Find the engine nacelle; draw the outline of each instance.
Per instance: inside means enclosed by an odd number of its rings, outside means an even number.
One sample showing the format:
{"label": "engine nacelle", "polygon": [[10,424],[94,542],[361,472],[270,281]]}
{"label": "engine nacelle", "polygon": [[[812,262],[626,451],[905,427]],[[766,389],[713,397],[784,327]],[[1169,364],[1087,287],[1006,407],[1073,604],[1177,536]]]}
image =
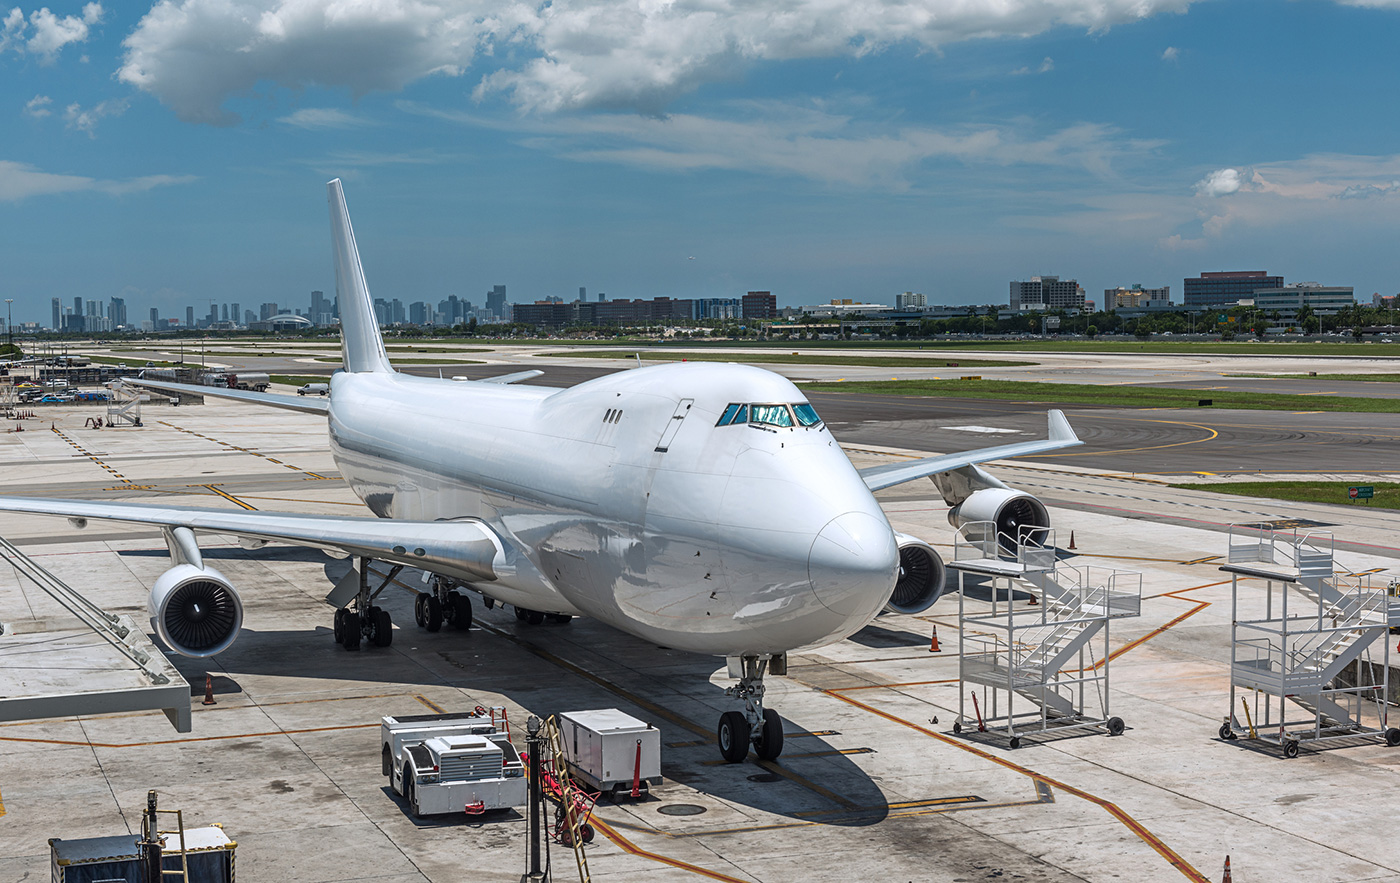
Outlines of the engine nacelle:
{"label": "engine nacelle", "polygon": [[152,625],[163,643],[172,650],[188,657],[199,658],[211,657],[227,649],[238,636],[243,617],[241,600],[231,584],[222,574],[210,567],[201,568],[187,563],[174,566],[157,579],[148,602]]}
{"label": "engine nacelle", "polygon": [[885,607],[886,612],[905,614],[916,614],[928,609],[943,595],[946,583],[946,570],[940,556],[930,545],[915,537],[896,532],[896,540],[899,553],[899,573],[895,588]]}
{"label": "engine nacelle", "polygon": [[[963,502],[949,509],[948,520],[956,529],[975,522],[988,522],[994,525],[997,539],[1004,547],[1013,548],[1019,543],[1043,545],[1050,522],[1048,510],[1038,499],[1024,492],[1008,488],[987,488],[973,492]],[[973,540],[985,540],[985,537],[969,536]]]}

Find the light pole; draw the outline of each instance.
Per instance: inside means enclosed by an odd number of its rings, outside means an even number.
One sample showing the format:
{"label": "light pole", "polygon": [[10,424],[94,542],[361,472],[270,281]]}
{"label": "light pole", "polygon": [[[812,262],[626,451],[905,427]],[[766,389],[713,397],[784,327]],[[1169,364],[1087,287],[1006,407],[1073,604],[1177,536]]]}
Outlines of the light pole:
{"label": "light pole", "polygon": [[527,873],[521,877],[521,883],[539,883],[548,879],[541,868],[541,852],[540,847],[542,788],[540,777],[540,755],[545,740],[539,735],[543,724],[537,716],[531,715],[527,721],[527,743],[529,754],[529,809],[528,820],[529,860]]}
{"label": "light pole", "polygon": [[7,342],[12,349],[13,346],[13,333],[11,307],[13,300],[12,298],[6,298],[5,301],[7,308],[7,328],[8,338]]}

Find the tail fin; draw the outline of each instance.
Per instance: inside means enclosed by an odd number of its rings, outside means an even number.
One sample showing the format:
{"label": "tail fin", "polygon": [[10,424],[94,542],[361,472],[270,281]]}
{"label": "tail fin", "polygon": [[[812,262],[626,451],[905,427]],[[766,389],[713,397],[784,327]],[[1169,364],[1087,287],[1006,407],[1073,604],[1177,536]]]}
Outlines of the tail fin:
{"label": "tail fin", "polygon": [[344,368],[347,372],[393,373],[393,369],[389,363],[364,275],[340,180],[336,178],[327,184],[341,330]]}

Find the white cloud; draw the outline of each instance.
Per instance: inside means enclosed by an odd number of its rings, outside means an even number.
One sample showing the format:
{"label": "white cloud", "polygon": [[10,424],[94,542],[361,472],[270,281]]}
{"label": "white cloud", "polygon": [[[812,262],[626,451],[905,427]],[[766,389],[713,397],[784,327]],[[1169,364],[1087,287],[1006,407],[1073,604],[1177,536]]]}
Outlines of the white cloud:
{"label": "white cloud", "polygon": [[29,164],[0,160],[0,202],[16,202],[30,197],[75,192],[99,192],[111,195],[121,195],[149,190],[157,187],[188,183],[198,178],[188,175],[155,175],[122,180],[99,179],[83,176],[45,172]]}
{"label": "white cloud", "polygon": [[88,41],[91,27],[100,23],[105,15],[101,3],[91,2],[83,7],[81,15],[59,16],[46,7],[34,11],[26,18],[21,7],[11,8],[0,24],[0,52],[10,50],[38,55],[43,64],[52,63],[64,46],[74,43],[82,43]]}
{"label": "white cloud", "polygon": [[1204,238],[1185,239],[1177,233],[1158,241],[1159,247],[1169,251],[1188,251],[1201,250],[1208,244],[1208,240]]}
{"label": "white cloud", "polygon": [[36,118],[41,118],[50,116],[52,112],[48,106],[52,104],[52,100],[49,96],[39,95],[34,95],[36,96],[26,103],[24,113],[29,116]]}
{"label": "white cloud", "polygon": [[527,0],[504,4],[482,0],[162,0],[147,13],[126,40],[119,78],[158,97],[185,120],[222,124],[237,122],[224,101],[266,83],[294,89],[310,86],[349,88],[354,94],[398,90],[410,82],[435,74],[456,75],[488,57],[476,94],[505,93],[521,107],[542,112],[574,108],[618,108],[659,114],[672,98],[713,80],[731,78],[749,61],[867,55],[901,43],[925,50],[964,40],[1030,36],[1060,25],[1098,31],[1165,12],[1184,12],[1192,0],[907,0],[785,0],[779,5],[746,0]]}
{"label": "white cloud", "polygon": [[1047,73],[1054,70],[1053,58],[1046,56],[1037,68],[1033,70],[1029,67],[1022,67],[1011,72],[1011,75],[1016,76],[1026,75],[1034,73],[1039,74]]}
{"label": "white cloud", "polygon": [[746,101],[726,104],[730,119],[677,113],[663,118],[617,113],[493,122],[465,113],[438,110],[407,102],[398,103],[403,110],[472,125],[506,127],[527,136],[523,144],[579,161],[604,162],[674,171],[722,169],[793,175],[829,184],[879,188],[898,192],[912,188],[921,164],[939,162],[991,167],[1034,166],[1082,170],[1100,177],[1113,177],[1115,162],[1155,149],[1158,143],[1126,139],[1114,127],[1081,123],[1039,136],[1029,135],[1034,125],[1019,119],[1003,126],[911,127],[890,131],[871,131],[849,116],[822,109],[770,101]]}
{"label": "white cloud", "polygon": [[1240,172],[1233,168],[1224,168],[1212,172],[1195,185],[1196,192],[1203,195],[1214,197],[1224,196],[1239,191],[1242,185]]}
{"label": "white cloud", "polygon": [[279,119],[280,122],[303,129],[343,129],[354,128],[370,125],[369,121],[334,108],[303,108]]}
{"label": "white cloud", "polygon": [[120,116],[129,108],[129,102],[125,99],[106,100],[86,110],[77,103],[71,103],[65,108],[64,117],[67,128],[84,132],[91,138],[95,138],[95,129],[101,119],[112,116]]}
{"label": "white cloud", "polygon": [[1169,46],[1162,52],[1161,59],[1164,61],[1173,62],[1178,60],[1180,55],[1180,51],[1177,47]]}

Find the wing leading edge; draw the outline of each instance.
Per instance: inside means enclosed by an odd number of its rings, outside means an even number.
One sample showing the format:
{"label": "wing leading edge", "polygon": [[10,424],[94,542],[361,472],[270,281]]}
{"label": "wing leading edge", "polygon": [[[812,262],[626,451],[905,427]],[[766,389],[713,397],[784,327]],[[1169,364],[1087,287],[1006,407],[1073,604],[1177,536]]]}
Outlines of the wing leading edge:
{"label": "wing leading edge", "polygon": [[141,378],[122,378],[123,382],[150,388],[190,395],[232,399],[287,410],[325,415],[329,412],[329,400],[320,397],[314,398],[187,384]]}
{"label": "wing leading edge", "polygon": [[488,526],[476,519],[456,521],[405,521],[367,517],[345,517],[163,506],[105,501],[89,501],[0,496],[0,510],[62,516],[72,519],[96,519],[155,525],[168,528],[179,527],[329,550],[448,573],[456,572],[468,580],[495,581],[499,569],[507,566],[505,545]]}
{"label": "wing leading edge", "polygon": [[1032,455],[1079,445],[1083,443],[1076,435],[1062,411],[1054,409],[1047,411],[1048,425],[1048,439],[1023,442],[900,463],[877,466],[859,470],[860,475],[872,492],[918,479],[989,461]]}

